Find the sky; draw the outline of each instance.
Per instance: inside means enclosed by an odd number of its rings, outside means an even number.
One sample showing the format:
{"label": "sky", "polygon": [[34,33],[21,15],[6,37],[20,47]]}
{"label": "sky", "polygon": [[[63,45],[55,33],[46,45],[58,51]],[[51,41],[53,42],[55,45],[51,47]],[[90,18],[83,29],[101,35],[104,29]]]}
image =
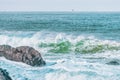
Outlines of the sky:
{"label": "sky", "polygon": [[120,0],[0,0],[0,11],[72,11],[70,10],[74,9],[74,11],[120,11]]}

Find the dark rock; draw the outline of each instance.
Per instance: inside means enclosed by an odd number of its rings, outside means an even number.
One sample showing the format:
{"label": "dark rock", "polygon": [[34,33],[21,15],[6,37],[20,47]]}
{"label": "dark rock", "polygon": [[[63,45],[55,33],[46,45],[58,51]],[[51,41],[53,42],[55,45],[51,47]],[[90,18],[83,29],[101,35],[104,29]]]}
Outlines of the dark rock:
{"label": "dark rock", "polygon": [[5,72],[7,71],[0,68],[0,80],[12,80],[8,73],[9,72]]}
{"label": "dark rock", "polygon": [[118,61],[112,60],[114,61],[111,61],[105,64],[112,65],[120,65],[120,63]]}
{"label": "dark rock", "polygon": [[38,51],[31,47],[27,46],[22,46],[15,48],[12,47],[8,45],[0,45],[0,56],[3,56],[7,59],[20,62],[23,62],[29,65],[34,66],[41,66],[45,65],[45,61],[42,59],[41,55]]}

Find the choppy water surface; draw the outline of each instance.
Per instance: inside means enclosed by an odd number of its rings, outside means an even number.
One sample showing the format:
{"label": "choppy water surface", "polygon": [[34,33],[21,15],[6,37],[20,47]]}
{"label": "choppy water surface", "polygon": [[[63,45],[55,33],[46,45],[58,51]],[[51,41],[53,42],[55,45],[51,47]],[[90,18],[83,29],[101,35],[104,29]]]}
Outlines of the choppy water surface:
{"label": "choppy water surface", "polygon": [[6,44],[10,45],[14,47],[21,46],[31,46],[38,50],[41,53],[47,64],[43,67],[32,67],[27,65],[23,63],[19,63],[11,61],[9,61],[4,58],[0,58],[0,66],[8,71],[13,80],[119,80],[120,78],[120,65],[113,64],[107,64],[111,61],[115,61],[119,63],[116,64],[119,64],[120,62],[120,13],[92,13],[94,12],[88,13],[83,13],[54,12],[1,12],[0,15],[0,44]]}

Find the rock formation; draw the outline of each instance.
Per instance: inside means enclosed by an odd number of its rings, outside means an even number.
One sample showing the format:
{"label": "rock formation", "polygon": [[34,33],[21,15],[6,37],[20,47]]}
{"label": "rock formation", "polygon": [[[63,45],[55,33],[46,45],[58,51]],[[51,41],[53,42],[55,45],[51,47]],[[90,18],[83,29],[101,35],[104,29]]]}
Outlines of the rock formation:
{"label": "rock formation", "polygon": [[116,60],[112,60],[114,61],[111,61],[105,64],[112,65],[120,65],[120,63]]}
{"label": "rock formation", "polygon": [[12,80],[9,75],[8,72],[5,72],[7,71],[0,68],[0,80]]}
{"label": "rock formation", "polygon": [[45,65],[45,62],[41,56],[41,55],[38,51],[31,47],[27,46],[22,46],[15,48],[8,45],[0,45],[0,56],[4,56],[6,59],[19,62],[23,62],[29,65],[34,66],[41,66]]}

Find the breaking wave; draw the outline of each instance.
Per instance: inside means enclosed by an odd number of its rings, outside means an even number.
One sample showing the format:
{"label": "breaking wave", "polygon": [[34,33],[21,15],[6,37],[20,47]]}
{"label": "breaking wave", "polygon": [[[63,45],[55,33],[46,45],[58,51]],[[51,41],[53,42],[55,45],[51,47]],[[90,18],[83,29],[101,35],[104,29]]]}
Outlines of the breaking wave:
{"label": "breaking wave", "polygon": [[109,51],[120,50],[120,45],[119,45],[116,43],[112,43],[112,44],[108,41],[109,42],[105,41],[102,41],[102,42],[98,40],[98,41],[85,40],[81,40],[76,43],[72,43],[68,41],[64,41],[56,43],[40,43],[39,47],[42,48],[47,48],[49,52],[58,53],[68,53],[72,52],[79,53],[95,53]]}
{"label": "breaking wave", "polygon": [[7,44],[15,47],[18,46],[31,46],[39,50],[44,53],[79,53],[83,54],[88,53],[99,53],[107,51],[116,51],[120,50],[120,43],[117,41],[106,40],[98,39],[94,36],[88,35],[90,36],[82,35],[77,35],[61,33],[42,31],[40,32],[25,32],[23,33],[22,31],[16,32],[7,32],[7,31],[3,33],[0,33],[0,42],[1,42],[0,44]]}

